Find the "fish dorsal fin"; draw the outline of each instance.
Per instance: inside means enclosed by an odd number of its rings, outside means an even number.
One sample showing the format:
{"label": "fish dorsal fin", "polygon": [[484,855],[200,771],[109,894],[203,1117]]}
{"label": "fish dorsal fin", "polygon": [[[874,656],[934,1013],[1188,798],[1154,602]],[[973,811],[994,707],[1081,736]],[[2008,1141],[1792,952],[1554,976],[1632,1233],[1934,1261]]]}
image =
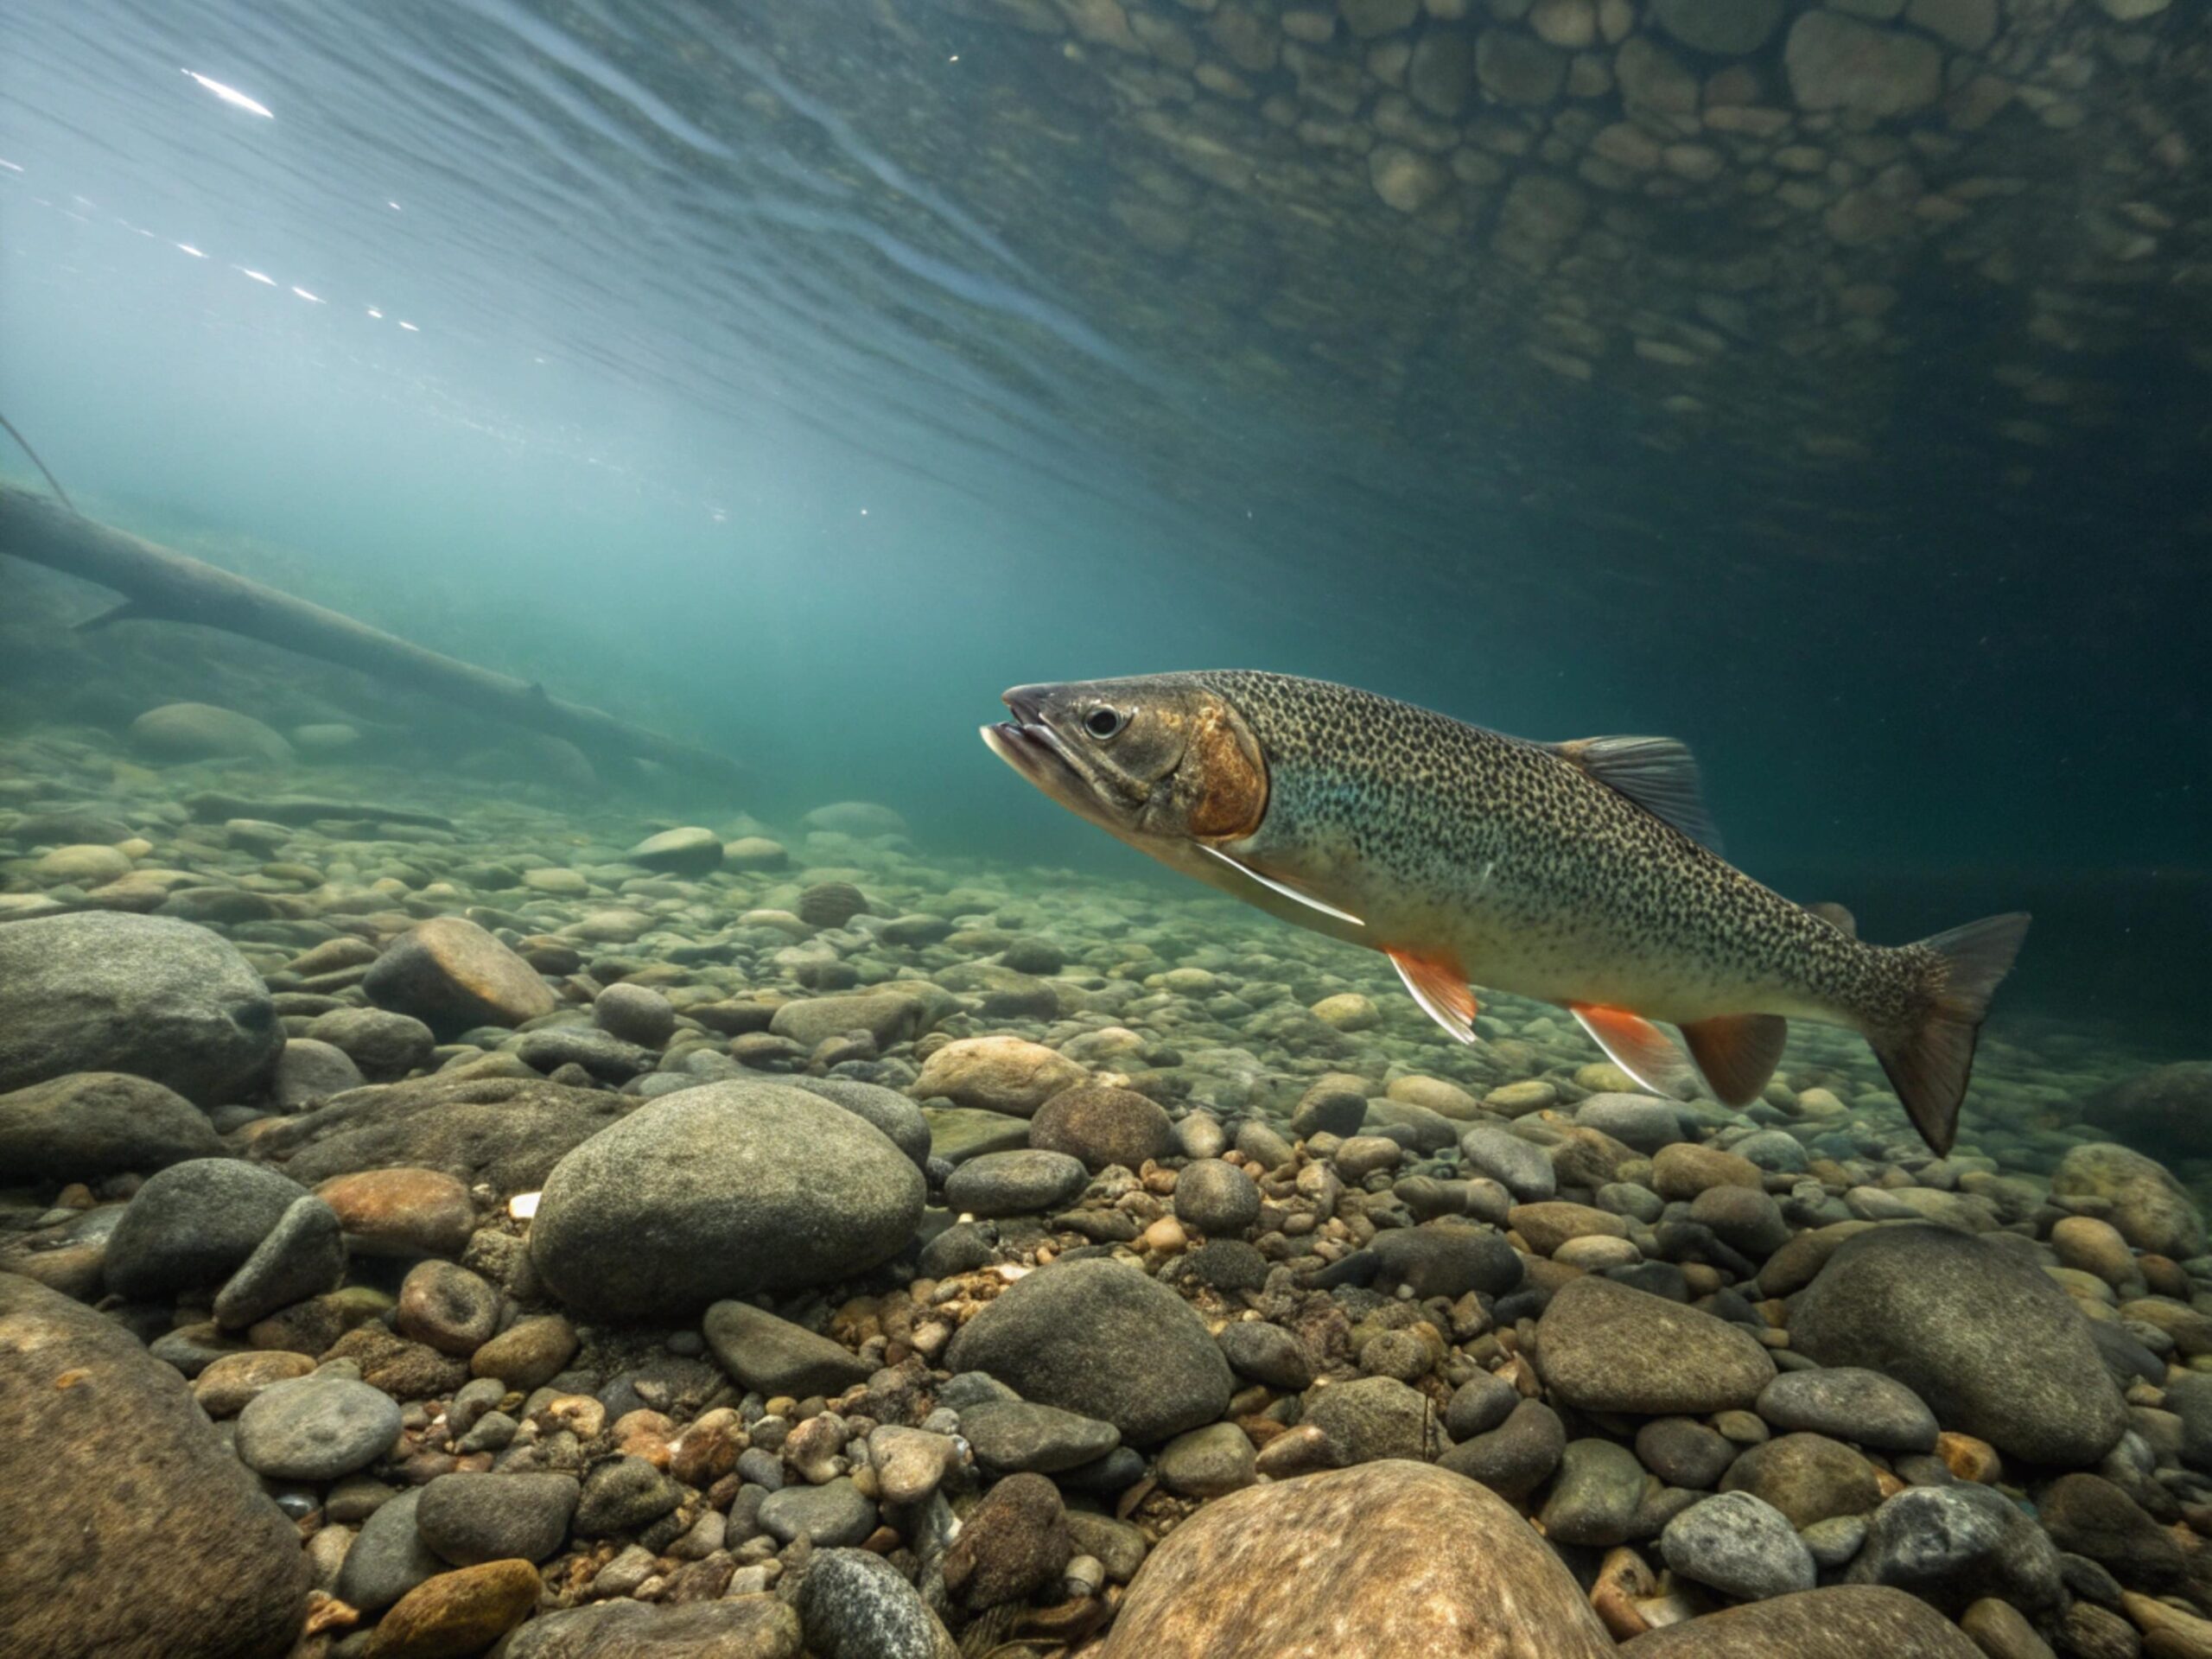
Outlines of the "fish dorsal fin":
{"label": "fish dorsal fin", "polygon": [[1715,1097],[1727,1106],[1741,1108],[1759,1097],[1780,1062],[1787,1038],[1787,1021],[1779,1015],[1752,1014],[1712,1017],[1680,1027],[1687,1046]]}
{"label": "fish dorsal fin", "polygon": [[1319,899],[1283,880],[1267,875],[1245,861],[1205,842],[1193,842],[1203,851],[1281,896],[1338,920],[1362,927],[1366,925],[1361,918]]}
{"label": "fish dorsal fin", "polygon": [[1456,960],[1441,955],[1404,949],[1385,950],[1405,986],[1418,1005],[1440,1026],[1460,1042],[1473,1046],[1478,1039],[1472,1023],[1478,1011],[1476,998]]}
{"label": "fish dorsal fin", "polygon": [[1694,841],[1717,852],[1720,838],[1703,802],[1698,766],[1687,746],[1672,738],[1633,735],[1591,737],[1550,745],[1554,752]]}
{"label": "fish dorsal fin", "polygon": [[1655,1025],[1629,1009],[1580,1003],[1569,1003],[1570,1011],[1605,1054],[1639,1084],[1656,1093],[1677,1099],[1694,1091],[1698,1077],[1680,1049]]}
{"label": "fish dorsal fin", "polygon": [[1847,936],[1856,938],[1857,931],[1855,917],[1846,906],[1832,901],[1822,901],[1806,906],[1808,912],[1829,924]]}

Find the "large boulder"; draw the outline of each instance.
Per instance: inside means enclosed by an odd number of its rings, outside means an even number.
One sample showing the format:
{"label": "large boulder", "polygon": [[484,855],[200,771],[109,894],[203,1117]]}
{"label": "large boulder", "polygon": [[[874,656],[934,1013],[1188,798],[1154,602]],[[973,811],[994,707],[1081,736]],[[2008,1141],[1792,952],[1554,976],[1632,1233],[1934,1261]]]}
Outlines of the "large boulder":
{"label": "large boulder", "polygon": [[149,1173],[188,1159],[220,1156],[226,1148],[205,1113],[164,1084],[122,1072],[77,1072],[0,1095],[0,1170],[10,1179],[89,1182],[118,1173]]}
{"label": "large boulder", "polygon": [[305,1618],[309,1569],[295,1528],[219,1439],[177,1371],[155,1359],[120,1326],[26,1278],[0,1273],[0,1494],[10,1518],[0,1552],[0,1650],[49,1659],[276,1659],[289,1652]]}
{"label": "large boulder", "polygon": [[2094,1464],[2111,1450],[2128,1426],[2126,1405],[2103,1364],[2086,1323],[2063,1290],[2018,1257],[1975,1236],[1915,1222],[1879,1227],[1846,1240],[1794,1304],[1789,1319],[1793,1348],[1823,1365],[1861,1367],[1886,1373],[1919,1395],[1945,1427],[1984,1439],[2008,1454],[2031,1463],[2074,1467]]}
{"label": "large boulder", "polygon": [[1181,1297],[1135,1268],[1109,1260],[1091,1259],[1054,1264],[1025,1276],[969,1319],[945,1351],[950,1370],[987,1371],[1028,1399],[1111,1423],[1133,1444],[1149,1444],[1218,1420],[1225,1412],[1234,1385],[1230,1366],[1200,1317]]}
{"label": "large boulder", "polygon": [[469,1185],[487,1184],[503,1195],[537,1189],[563,1155],[632,1109],[634,1098],[531,1078],[497,1077],[457,1078],[434,1076],[395,1084],[365,1087],[332,1096],[316,1109],[275,1123],[252,1143],[253,1155],[275,1161],[303,1183],[318,1184],[333,1177],[394,1166],[417,1166],[442,1172]]}
{"label": "large boulder", "polygon": [[878,1266],[909,1243],[926,1198],[923,1175],[897,1146],[853,1113],[804,1091],[774,1083],[736,1080],[690,1089],[649,1103],[568,1153],[547,1178],[531,1236],[531,1255],[546,1283],[574,1310],[594,1319],[686,1318],[715,1300],[825,1286]]}
{"label": "large boulder", "polygon": [[292,759],[292,747],[274,728],[249,715],[213,705],[187,702],[163,705],[140,714],[129,728],[130,741],[140,752],[157,760],[184,761],[228,759],[279,764]]}
{"label": "large boulder", "polygon": [[2196,1204],[2164,1166],[2140,1153],[2116,1143],[2101,1142],[2075,1146],[2066,1154],[2052,1174],[2052,1193],[2058,1198],[2094,1198],[2109,1203],[2111,1224],[2130,1244],[2139,1249],[2183,1260],[2204,1253],[2207,1247],[2204,1221]]}
{"label": "large boulder", "polygon": [[362,982],[364,992],[379,1007],[415,1016],[442,1037],[452,1037],[477,1026],[514,1027],[554,1011],[558,1001],[537,970],[486,930],[463,918],[447,916],[424,921],[396,939],[370,968]]}
{"label": "large boulder", "polygon": [[1538,1323],[1535,1362],[1545,1384],[1557,1400],[1579,1409],[1650,1415],[1701,1414],[1721,1410],[1750,1408],[1776,1376],[1775,1363],[1750,1332],[1703,1312],[1592,1274],[1570,1281],[1554,1294]]}
{"label": "large boulder", "polygon": [[2170,1064],[2142,1072],[2105,1089],[2089,1101],[2083,1112],[2084,1120],[2125,1142],[2165,1157],[2196,1158],[2212,1157],[2212,1060]]}
{"label": "large boulder", "polygon": [[1873,1586],[1840,1586],[1809,1590],[1710,1614],[1637,1636],[1618,1649],[1623,1659],[1866,1659],[1868,1655],[1896,1656],[1896,1659],[1983,1659],[1980,1648],[1929,1605],[1900,1590]]}
{"label": "large boulder", "polygon": [[1564,1564],[1510,1505],[1478,1484],[1429,1465],[1389,1459],[1246,1489],[1213,1502],[1175,1529],[1148,1558],[1131,1584],[1100,1659],[1269,1659],[1289,1654],[1356,1654],[1362,1659],[1426,1659],[1448,1651],[1456,1659],[1610,1659],[1615,1647]]}
{"label": "large boulder", "polygon": [[124,1071],[163,1084],[203,1108],[234,1101],[261,1080],[283,1049],[283,1034],[267,988],[230,942],[206,928],[170,918],[86,911],[0,925],[0,1090],[10,1090],[74,1071]]}

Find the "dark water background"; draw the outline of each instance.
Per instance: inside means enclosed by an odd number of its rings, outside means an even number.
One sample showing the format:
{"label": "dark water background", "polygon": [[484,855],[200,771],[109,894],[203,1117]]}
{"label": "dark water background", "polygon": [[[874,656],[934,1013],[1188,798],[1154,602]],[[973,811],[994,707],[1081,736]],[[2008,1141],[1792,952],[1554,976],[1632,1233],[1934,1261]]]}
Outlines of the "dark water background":
{"label": "dark water background", "polygon": [[[2030,455],[2004,437],[1990,378],[2031,302],[1936,256],[1887,255],[1896,303],[1879,346],[1796,352],[1755,324],[1704,396],[1712,419],[1675,437],[1630,367],[1578,384],[1532,365],[1514,330],[1564,282],[1492,254],[1493,203],[1422,232],[1378,204],[1270,229],[1283,207],[1187,181],[1182,247],[1114,217],[1151,167],[1106,48],[1028,32],[988,5],[320,5],[16,0],[0,30],[0,401],[86,508],[428,644],[732,752],[753,769],[741,804],[770,816],[848,795],[897,804],[925,844],[1096,870],[1138,862],[1018,785],[975,741],[1007,683],[1191,666],[1260,666],[1354,682],[1525,735],[1669,731],[1696,747],[1733,858],[1789,893],[1848,902],[1872,938],[1898,940],[2019,905],[2041,915],[2008,1006],[2099,1019],[2151,1053],[2199,1053],[2212,899],[2206,655],[2207,373],[2171,331],[2204,311],[2200,283],[2123,289],[2067,373],[2096,385],[2095,420],[2059,424]],[[2101,158],[2088,136],[2044,159],[2095,210]],[[1777,435],[1825,410],[1849,440],[1815,454]],[[219,98],[188,70],[257,100],[267,118]]]}

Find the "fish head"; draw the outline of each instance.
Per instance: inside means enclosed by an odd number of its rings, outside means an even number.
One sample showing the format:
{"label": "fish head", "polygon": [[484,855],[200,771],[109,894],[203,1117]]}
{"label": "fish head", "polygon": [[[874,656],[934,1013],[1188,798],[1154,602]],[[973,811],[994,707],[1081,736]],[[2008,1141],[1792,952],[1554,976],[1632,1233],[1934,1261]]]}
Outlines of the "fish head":
{"label": "fish head", "polygon": [[1256,832],[1266,812],[1268,771],[1263,752],[1243,715],[1221,693],[1185,677],[1162,676],[1020,686],[1002,694],[1012,719],[982,728],[982,738],[995,753],[1053,800],[1119,837],[1140,845],[1196,841],[1211,843],[1235,840]]}

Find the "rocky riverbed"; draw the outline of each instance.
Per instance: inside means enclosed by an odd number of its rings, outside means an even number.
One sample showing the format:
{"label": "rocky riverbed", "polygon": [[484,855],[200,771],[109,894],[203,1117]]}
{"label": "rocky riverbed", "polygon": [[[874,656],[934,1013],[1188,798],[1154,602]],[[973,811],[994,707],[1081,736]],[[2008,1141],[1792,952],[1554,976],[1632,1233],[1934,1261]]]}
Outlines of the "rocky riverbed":
{"label": "rocky riverbed", "polygon": [[1173,1659],[1293,1652],[1807,1658],[2212,1656],[2212,1260],[2192,1186],[2114,1136],[2171,1149],[2212,1094],[2207,1067],[2139,1070],[2081,1034],[2001,1024],[1989,1035],[1957,1152],[1929,1157],[1853,1037],[1800,1027],[1765,1098],[1745,1113],[1641,1094],[1552,1009],[1491,998],[1476,1050],[1448,1044],[1371,958],[1197,893],[931,855],[887,806],[837,802],[791,823],[653,822],[625,807],[357,768],[302,770],[254,729],[203,710],[142,723],[133,747],[75,728],[0,738],[0,1651],[53,1656],[678,1656]]}

